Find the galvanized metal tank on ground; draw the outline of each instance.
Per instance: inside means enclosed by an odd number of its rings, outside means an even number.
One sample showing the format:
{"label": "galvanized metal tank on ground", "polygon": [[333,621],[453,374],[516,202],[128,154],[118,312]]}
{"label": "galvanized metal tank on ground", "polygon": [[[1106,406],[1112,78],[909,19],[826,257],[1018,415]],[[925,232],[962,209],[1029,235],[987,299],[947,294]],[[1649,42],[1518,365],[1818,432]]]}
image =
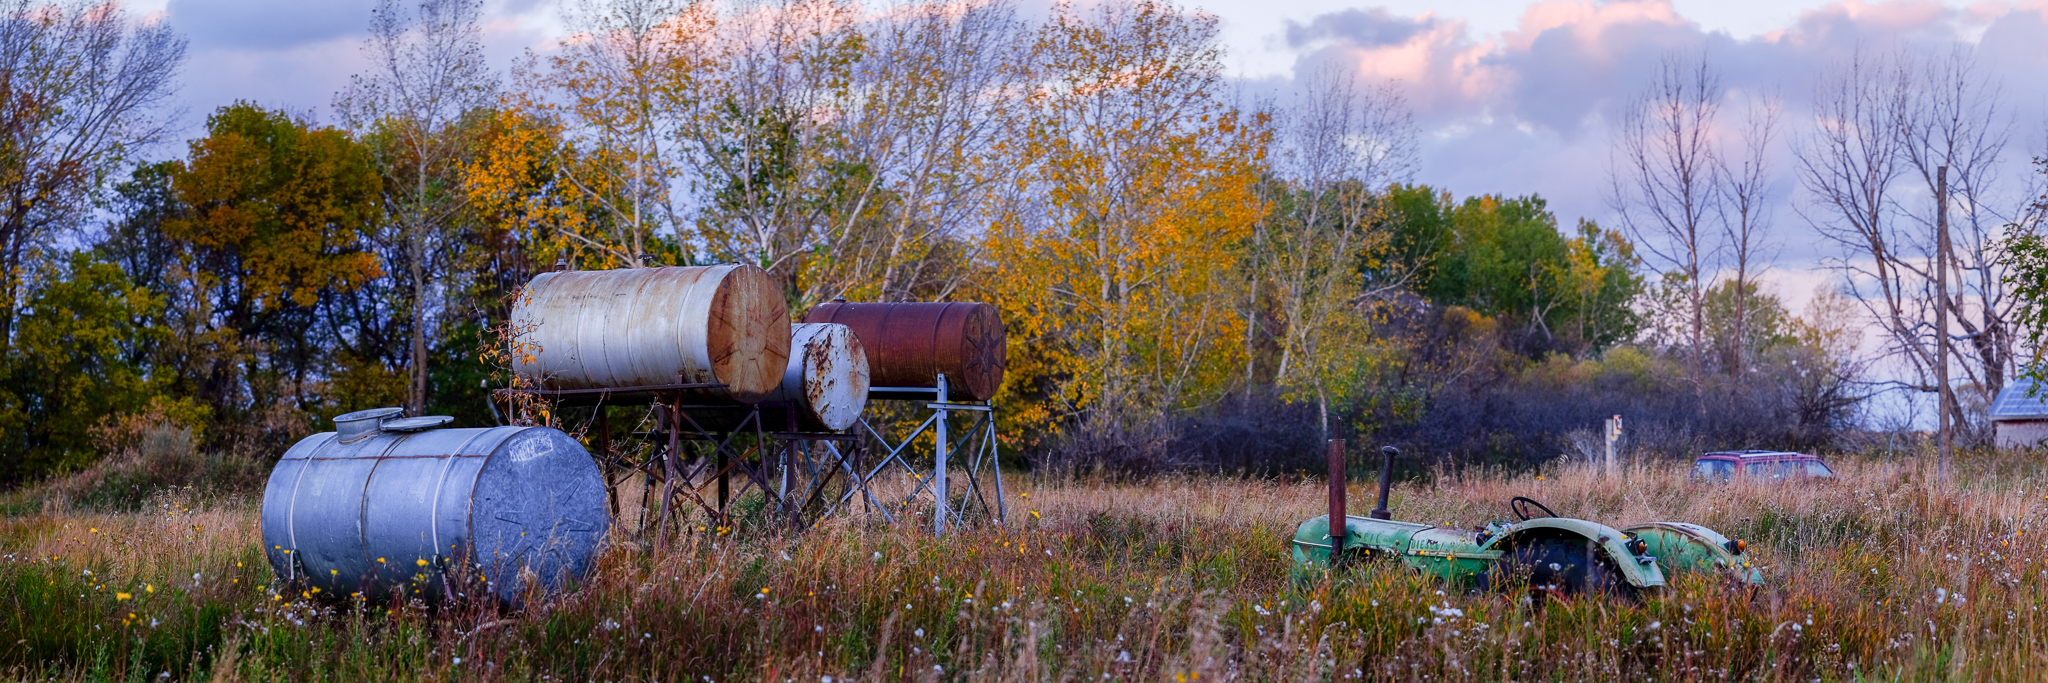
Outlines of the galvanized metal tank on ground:
{"label": "galvanized metal tank on ground", "polygon": [[515,330],[514,369],[534,387],[546,389],[592,389],[660,386],[690,383],[724,383],[727,387],[704,394],[751,404],[764,399],[779,386],[790,350],[789,314],[781,291],[768,273],[750,265],[723,265],[541,273],[528,284],[515,303],[510,319]]}
{"label": "galvanized metal tank on ground", "polygon": [[543,427],[440,429],[448,418],[396,418],[397,408],[350,413],[335,419],[337,431],[312,435],[292,447],[274,468],[265,491],[261,519],[264,549],[277,575],[329,593],[381,599],[396,591],[430,601],[485,592],[512,604],[524,593],[527,572],[547,591],[559,590],[588,574],[610,525],[604,481],[589,453],[565,432]]}
{"label": "galvanized metal tank on ground", "polygon": [[1005,332],[997,310],[990,304],[966,302],[932,303],[852,303],[836,301],[812,308],[804,320],[808,323],[839,323],[849,326],[865,346],[876,397],[882,397],[883,387],[935,388],[937,374],[945,374],[950,400],[990,400],[1000,386],[1006,366]]}
{"label": "galvanized metal tank on ground", "polygon": [[[865,410],[870,385],[870,371],[864,347],[859,337],[844,325],[828,323],[800,323],[792,326],[791,355],[779,388],[760,404],[763,430],[769,431],[828,432],[843,430],[853,425]],[[691,410],[691,417],[702,427],[716,431],[734,428],[745,416],[741,411]],[[788,424],[793,416],[795,425]]]}

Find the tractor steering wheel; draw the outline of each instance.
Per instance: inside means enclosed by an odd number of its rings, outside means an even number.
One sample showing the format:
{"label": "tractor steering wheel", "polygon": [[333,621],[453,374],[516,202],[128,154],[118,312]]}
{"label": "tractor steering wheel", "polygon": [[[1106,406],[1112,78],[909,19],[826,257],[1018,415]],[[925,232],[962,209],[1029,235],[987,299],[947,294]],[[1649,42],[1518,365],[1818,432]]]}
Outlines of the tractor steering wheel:
{"label": "tractor steering wheel", "polygon": [[[1522,521],[1540,517],[1557,517],[1554,512],[1542,504],[1530,498],[1518,496],[1511,499],[1510,503],[1511,511]],[[1539,515],[1533,514],[1531,509],[1540,510],[1543,514]]]}

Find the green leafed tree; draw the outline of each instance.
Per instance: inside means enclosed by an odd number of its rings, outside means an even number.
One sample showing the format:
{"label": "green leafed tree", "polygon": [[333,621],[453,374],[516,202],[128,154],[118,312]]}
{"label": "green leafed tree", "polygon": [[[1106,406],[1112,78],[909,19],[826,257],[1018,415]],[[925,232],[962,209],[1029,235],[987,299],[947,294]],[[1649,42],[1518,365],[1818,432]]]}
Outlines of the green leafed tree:
{"label": "green leafed tree", "polygon": [[16,320],[15,338],[0,369],[0,449],[10,456],[0,460],[0,481],[12,481],[82,468],[100,457],[92,436],[110,417],[154,410],[174,418],[194,418],[200,413],[189,402],[171,401],[164,397],[170,378],[150,370],[147,361],[153,347],[164,342],[169,334],[162,324],[164,298],[130,281],[119,266],[95,259],[90,252],[73,252],[51,280],[27,299]]}
{"label": "green leafed tree", "polygon": [[1386,258],[1366,266],[1369,281],[1390,282],[1405,278],[1414,292],[1437,304],[1462,306],[1499,319],[1517,331],[1525,352],[1563,351],[1576,354],[1602,349],[1632,338],[1639,322],[1630,305],[1644,287],[1633,245],[1622,235],[1584,220],[1572,234],[1563,233],[1541,197],[1478,196],[1455,202],[1450,194],[1425,186],[1396,186],[1387,193],[1387,220],[1392,224]]}

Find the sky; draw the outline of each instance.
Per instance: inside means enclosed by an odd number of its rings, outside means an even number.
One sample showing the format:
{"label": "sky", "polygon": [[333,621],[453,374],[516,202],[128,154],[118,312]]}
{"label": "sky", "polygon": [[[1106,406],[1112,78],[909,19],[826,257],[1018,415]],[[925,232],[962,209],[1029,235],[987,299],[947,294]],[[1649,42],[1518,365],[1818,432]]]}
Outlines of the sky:
{"label": "sky", "polygon": [[[1412,107],[1421,138],[1414,180],[1464,195],[1541,195],[1567,229],[1581,217],[1616,225],[1606,194],[1613,121],[1645,84],[1650,70],[1668,54],[1708,55],[1737,101],[1772,97],[1784,106],[1784,141],[1795,145],[1811,117],[1806,104],[1820,74],[1859,50],[1933,52],[1965,45],[2000,89],[2012,142],[2004,202],[2022,203],[2027,160],[2048,150],[2048,1],[1834,0],[1373,0],[1355,3],[1307,0],[1182,0],[1186,6],[1217,16],[1232,75],[1247,92],[1272,92],[1307,74],[1332,68],[1372,83],[1392,83]],[[360,47],[375,0],[134,0],[130,11],[169,22],[191,41],[181,97],[186,136],[197,136],[207,112],[240,99],[332,120],[327,105],[365,63]],[[1803,198],[1792,175],[1789,143],[1776,151],[1766,286],[1797,312],[1814,292],[1838,281],[1822,260],[1838,255],[1796,212]],[[486,0],[485,50],[502,69],[530,49],[545,49],[563,34],[560,0]],[[1050,0],[1020,0],[1041,9]]]}
{"label": "sky", "polygon": [[[2001,79],[2013,123],[2015,178],[2024,175],[2023,158],[2048,150],[2048,68],[2048,0],[2026,2],[1679,0],[1586,1],[1580,0],[1383,0],[1349,3],[1320,0],[1199,0],[1186,5],[1219,18],[1230,70],[1252,91],[1271,90],[1316,70],[1337,69],[1367,81],[1393,83],[1413,107],[1422,138],[1415,180],[1465,194],[1542,195],[1567,228],[1580,217],[1614,223],[1605,193],[1612,121],[1644,83],[1649,69],[1667,54],[1708,54],[1736,96],[1773,96],[1786,103],[1787,141],[1795,141],[1806,95],[1823,69],[1859,49],[1940,49],[1958,42],[1974,46],[1991,76]],[[331,99],[365,63],[360,48],[374,0],[134,0],[130,11],[168,21],[191,41],[182,94],[186,135],[197,135],[208,111],[241,99],[325,118]],[[486,49],[501,68],[531,49],[545,49],[562,35],[560,0],[486,0]],[[1781,172],[1775,202],[1774,264],[1782,296],[1796,303],[1828,279],[1810,266],[1826,254],[1791,209],[1799,198],[1789,173]],[[1789,171],[1790,158],[1780,152],[1779,171]]]}

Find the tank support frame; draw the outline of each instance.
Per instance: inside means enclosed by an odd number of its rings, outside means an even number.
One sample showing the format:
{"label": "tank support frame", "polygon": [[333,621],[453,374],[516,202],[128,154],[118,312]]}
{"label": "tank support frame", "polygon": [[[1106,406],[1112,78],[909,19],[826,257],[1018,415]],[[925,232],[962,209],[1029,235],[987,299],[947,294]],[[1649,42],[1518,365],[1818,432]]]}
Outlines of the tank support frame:
{"label": "tank support frame", "polygon": [[[818,520],[862,508],[894,524],[898,512],[925,498],[933,504],[933,531],[935,536],[982,518],[1003,525],[1008,517],[994,407],[987,402],[949,401],[946,376],[938,374],[932,388],[875,388],[873,399],[906,403],[928,413],[910,433],[894,440],[864,416],[846,432],[805,432],[798,429],[793,411],[785,407],[785,430],[769,431],[775,406],[690,405],[684,402],[693,392],[724,387],[720,384],[688,384],[572,390],[502,389],[494,392],[494,412],[514,416],[517,401],[536,399],[558,405],[584,405],[598,408],[588,427],[596,431],[593,454],[604,474],[614,518],[619,518],[629,504],[620,500],[622,486],[637,474],[645,479],[639,504],[639,529],[667,537],[676,507],[691,503],[722,523],[729,521],[731,502],[753,490],[760,490],[769,508],[794,529],[806,528],[813,513]],[[605,405],[652,405],[658,427],[645,435],[649,454],[637,462],[624,450],[613,447]],[[694,415],[744,410],[745,415],[731,430],[707,430]],[[915,483],[898,499],[875,484],[891,474],[908,475]],[[686,442],[711,445],[707,457],[685,458]],[[955,431],[957,413],[967,413],[967,430]],[[928,432],[931,443],[929,465],[920,456]],[[830,488],[835,479],[843,484],[835,496]],[[881,457],[868,463],[870,451]],[[733,474],[741,475],[735,490]]]}
{"label": "tank support frame", "polygon": [[[878,462],[861,477],[860,491],[871,492],[874,480],[895,466],[917,483],[896,505],[906,508],[919,498],[929,496],[934,505],[933,534],[944,535],[949,529],[969,522],[970,507],[978,502],[985,516],[999,526],[1006,522],[1006,505],[999,456],[994,407],[986,402],[957,402],[948,400],[947,380],[943,372],[935,377],[934,387],[871,387],[870,399],[917,403],[932,413],[900,440],[892,440],[864,416],[858,426],[881,447],[876,449],[883,454]],[[912,447],[929,431],[933,442],[932,464],[928,472],[913,464],[909,457]],[[950,477],[953,456],[962,452],[968,455],[966,466],[958,471],[966,477],[958,505],[953,504]],[[969,413],[969,428],[955,436],[952,430],[952,413]],[[995,503],[991,504],[983,480],[985,470],[993,479]],[[849,490],[839,503],[845,504],[853,492]],[[882,506],[886,518],[887,506]]]}
{"label": "tank support frame", "polygon": [[[517,413],[516,401],[538,399],[556,405],[592,406],[596,411],[585,430],[594,433],[592,454],[604,475],[611,512],[616,520],[624,513],[638,512],[639,530],[667,536],[677,507],[693,505],[722,524],[730,521],[731,503],[753,490],[760,491],[769,510],[793,529],[806,529],[814,515],[818,520],[851,508],[844,504],[857,494],[873,510],[889,515],[861,475],[867,444],[856,432],[802,432],[793,407],[767,404],[747,406],[688,404],[692,392],[724,387],[720,384],[676,384],[672,385],[571,390],[506,389],[495,391],[493,410],[509,416]],[[644,447],[614,448],[606,406],[650,406],[656,424],[654,430],[642,433]],[[715,413],[743,415],[727,429],[708,429],[698,417]],[[636,476],[644,478],[639,501],[621,501],[621,490]],[[843,481],[844,495],[830,497],[833,480]],[[778,411],[784,419],[782,431],[769,431]],[[708,444],[710,449],[691,449],[685,443]],[[636,460],[631,453],[647,453]]]}

